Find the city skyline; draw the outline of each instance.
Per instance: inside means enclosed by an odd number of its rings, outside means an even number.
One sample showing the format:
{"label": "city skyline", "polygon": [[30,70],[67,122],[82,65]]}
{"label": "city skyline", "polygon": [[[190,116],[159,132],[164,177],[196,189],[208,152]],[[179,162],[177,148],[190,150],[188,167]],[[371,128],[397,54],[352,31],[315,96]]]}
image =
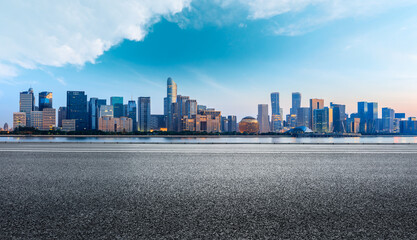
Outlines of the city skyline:
{"label": "city skyline", "polygon": [[[283,93],[279,92],[271,92],[269,95],[269,99],[263,103],[254,103],[254,109],[250,110],[251,114],[244,115],[232,112],[225,114],[237,116],[238,120],[248,116],[257,118],[258,112],[258,108],[260,104],[268,104],[268,115],[272,125],[274,113],[272,102],[272,95],[277,94],[278,96],[278,106],[282,112],[281,115],[283,118],[278,120],[281,122],[286,121],[285,116],[287,115],[296,114],[296,110],[292,113],[292,106],[296,105],[302,108],[307,108],[311,109],[311,101],[323,101],[322,106],[330,106],[330,104],[335,102],[324,99],[310,98],[299,92],[285,93],[282,95],[290,95],[290,99],[284,100],[280,97]],[[81,90],[73,92],[81,91],[86,93],[87,101],[90,101],[90,98],[94,98],[99,100],[108,101],[109,104],[114,106],[114,116],[117,117],[121,116],[122,106],[116,107],[112,104],[112,100],[117,101],[121,101],[119,105],[128,104],[133,101],[135,102],[140,98],[144,98],[144,96],[126,98],[123,96],[111,96],[103,97],[91,96],[86,91]],[[61,101],[56,101],[56,95],[60,95],[48,90],[42,90],[37,92],[32,88],[28,89],[34,93],[35,103],[32,107],[37,107],[41,110],[41,101],[46,101],[40,99],[40,97],[45,98],[43,95],[48,94],[48,106],[57,109],[66,105],[64,103],[60,106],[55,106],[56,102],[63,102]],[[160,103],[160,100],[156,99],[152,96],[149,97],[154,101],[150,101],[152,110],[151,114],[165,114],[163,99],[162,106],[154,106]],[[363,102],[377,102],[375,101],[368,101],[363,99],[355,103],[353,111],[347,108],[348,104],[342,103],[345,107],[346,114],[358,113],[358,103]],[[383,108],[395,109],[393,106],[376,106],[377,116],[383,116]],[[9,123],[7,124],[13,123],[13,117],[8,114],[3,114],[7,116],[5,119],[9,118],[12,120],[8,121],[0,122],[0,124]],[[201,103],[208,107],[220,109],[219,107],[213,106],[209,104]],[[312,120],[312,113],[310,109],[310,125],[306,126],[311,128]],[[417,116],[404,112],[408,118]],[[281,102],[289,103],[289,105],[282,106]],[[65,100],[67,100],[67,95],[68,89],[65,93]],[[168,77],[168,81],[172,81],[172,77]],[[29,91],[21,91],[21,94],[27,92]],[[30,118],[26,120],[30,123]],[[179,93],[177,94],[180,96],[183,94]],[[52,106],[52,98],[54,103]],[[120,110],[115,109],[120,107]],[[175,83],[175,90],[177,87]],[[155,100],[157,104],[153,103]],[[135,111],[136,115],[137,111]]]}
{"label": "city skyline", "polygon": [[13,113],[13,129],[20,127],[31,127],[41,130],[88,131],[121,132],[144,132],[155,131],[182,132],[186,131],[191,132],[224,133],[237,131],[251,133],[307,133],[312,132],[320,134],[334,133],[339,134],[415,134],[417,130],[417,118],[400,113],[389,107],[382,107],[380,116],[378,102],[357,102],[357,111],[352,113],[346,112],[346,105],[332,102],[326,105],[325,99],[309,98],[309,107],[302,107],[302,92],[292,92],[292,104],[287,115],[280,106],[280,92],[274,92],[270,94],[270,104],[258,104],[257,120],[251,116],[245,116],[239,123],[236,115],[222,114],[221,110],[206,105],[198,104],[198,100],[183,95],[179,92],[180,86],[169,76],[166,82],[166,97],[164,97],[163,114],[152,114],[151,107],[151,97],[138,97],[138,101],[130,100],[126,102],[122,96],[110,96],[109,106],[106,99],[100,99],[96,97],[88,97],[85,91],[67,91],[67,100],[65,106],[60,106],[57,112],[53,105],[53,92],[39,92],[39,102],[37,106],[34,88],[20,92],[19,111]]}
{"label": "city skyline", "polygon": [[[153,3],[138,3],[138,9],[143,9],[144,17],[136,21],[137,9],[128,9],[118,3],[108,4],[110,8],[126,13],[123,19],[113,18],[106,7],[98,16],[80,11],[88,19],[94,20],[94,24],[82,21],[77,26],[58,11],[60,3],[49,2],[56,12],[47,16],[38,16],[48,5],[27,4],[27,9],[12,2],[8,3],[0,17],[17,22],[13,27],[6,24],[0,25],[0,36],[7,44],[0,48],[0,123],[12,121],[11,117],[3,112],[16,112],[18,97],[15,93],[30,88],[54,92],[54,106],[63,106],[66,100],[65,93],[67,89],[87,91],[88,95],[103,98],[118,96],[135,100],[141,96],[150,96],[154,99],[151,103],[155,113],[162,113],[165,82],[167,75],[181,82],[182,90],[192,97],[198,97],[202,103],[221,109],[224,113],[237,115],[240,119],[246,116],[256,116],[258,104],[269,103],[270,92],[280,92],[282,107],[285,113],[289,112],[292,92],[301,92],[304,96],[301,106],[309,106],[308,99],[317,98],[346,105],[347,112],[354,112],[358,101],[378,102],[380,107],[389,107],[416,117],[417,87],[417,50],[415,46],[417,23],[415,15],[417,4],[412,1],[391,2],[387,1],[354,1],[343,4],[328,0],[317,3],[310,1],[289,3],[282,1],[268,1],[261,3],[255,0],[249,3],[234,1],[221,4],[216,2],[190,1],[158,2],[159,9],[155,10]],[[21,18],[22,14],[36,20],[33,28],[27,30]],[[95,8],[86,1],[79,5],[73,4],[74,10]],[[65,34],[47,25],[52,20],[62,29],[66,30]],[[98,30],[105,27],[109,35],[104,35]],[[34,37],[23,37],[17,33],[27,33]],[[117,27],[126,31],[112,33]],[[91,34],[82,31],[84,26],[90,30]],[[76,33],[79,38],[70,38]],[[103,43],[95,49],[97,43]]]}

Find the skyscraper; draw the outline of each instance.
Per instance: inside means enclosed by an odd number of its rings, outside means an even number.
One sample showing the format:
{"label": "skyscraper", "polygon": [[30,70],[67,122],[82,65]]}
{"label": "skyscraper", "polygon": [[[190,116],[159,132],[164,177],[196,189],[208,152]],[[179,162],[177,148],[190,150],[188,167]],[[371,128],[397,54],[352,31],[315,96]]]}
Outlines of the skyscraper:
{"label": "skyscraper", "polygon": [[31,126],[30,123],[31,123],[30,118],[30,113],[35,110],[35,99],[33,91],[32,87],[31,89],[30,87],[28,91],[20,92],[20,96],[19,109],[20,112],[25,112],[26,114],[26,122],[25,126]]}
{"label": "skyscraper", "polygon": [[367,121],[367,133],[376,133],[378,129],[378,123],[377,125],[378,117],[378,103],[374,102],[368,102],[367,107],[368,111],[367,112],[366,123]]}
{"label": "skyscraper", "polygon": [[[277,132],[281,130],[282,128],[282,115],[280,105],[280,99],[279,92],[273,92],[275,93],[271,93],[271,107],[272,111],[271,122],[271,128],[272,132]],[[258,120],[260,128],[260,132],[262,129],[262,123]],[[258,108],[259,110],[259,105]]]}
{"label": "skyscraper", "polygon": [[324,107],[324,100],[322,99],[310,99],[310,118],[309,123],[310,121],[310,126],[309,126],[314,132],[313,126],[314,120],[314,116],[313,114],[315,109],[323,109]]}
{"label": "skyscraper", "polygon": [[172,118],[172,103],[175,103],[177,100],[177,85],[170,76],[167,80],[167,95],[166,106],[167,112],[166,119],[167,117],[168,130],[172,131],[173,127]]}
{"label": "skyscraper", "polygon": [[297,114],[297,110],[301,107],[301,93],[297,92],[293,92],[295,93],[292,93],[292,106],[290,112],[291,115],[295,115]]}
{"label": "skyscraper", "polygon": [[93,130],[98,130],[98,120],[100,112],[100,108],[102,105],[106,105],[106,99],[90,98],[88,105],[88,129]]}
{"label": "skyscraper", "polygon": [[331,107],[333,110],[333,131],[337,133],[343,133],[347,132],[346,125],[346,118],[345,105],[331,103]]}
{"label": "skyscraper", "polygon": [[110,104],[113,105],[114,117],[117,118],[122,117],[123,115],[123,97],[116,97],[114,96],[110,98]]}
{"label": "skyscraper", "polygon": [[127,106],[127,117],[132,119],[132,123],[133,131],[137,131],[138,130],[137,121],[137,106],[136,101],[132,100],[129,100]]}
{"label": "skyscraper", "polygon": [[149,131],[151,126],[151,101],[150,97],[139,97],[138,100],[138,123],[139,131]]}
{"label": "skyscraper", "polygon": [[259,132],[262,133],[266,133],[270,132],[270,128],[268,112],[268,104],[258,104],[258,114],[257,118],[259,125]]}
{"label": "skyscraper", "polygon": [[91,130],[97,130],[97,120],[98,114],[97,109],[98,111],[97,104],[98,98],[90,98],[90,99],[88,102],[88,129]]}
{"label": "skyscraper", "polygon": [[43,111],[44,108],[52,108],[52,99],[53,95],[52,92],[48,92],[44,91],[39,93],[39,111]]}
{"label": "skyscraper", "polygon": [[60,107],[58,110],[58,127],[62,128],[62,121],[66,119],[67,119],[67,108],[65,107]]}
{"label": "skyscraper", "polygon": [[190,99],[186,101],[186,111],[185,113],[188,117],[189,118],[193,117],[192,116],[197,114],[197,101],[192,99]]}
{"label": "skyscraper", "polygon": [[389,108],[382,108],[382,128],[383,132],[388,133],[393,133],[394,131],[394,125],[395,113],[393,109]]}
{"label": "skyscraper", "polygon": [[229,132],[238,132],[237,119],[237,117],[233,115],[229,115],[228,118],[228,124],[229,124],[228,128]]}
{"label": "skyscraper", "polygon": [[75,119],[76,131],[82,131],[87,129],[88,125],[87,101],[87,96],[84,91],[67,91],[67,119]]}
{"label": "skyscraper", "polygon": [[301,108],[301,107],[297,110],[297,114],[296,127],[309,127],[310,125],[310,108],[305,108],[307,107]]}
{"label": "skyscraper", "polygon": [[366,102],[358,102],[358,117],[360,118],[360,122],[359,131],[361,133],[366,133],[367,129],[367,121],[368,107],[368,103]]}
{"label": "skyscraper", "polygon": [[314,109],[313,114],[313,121],[314,119],[313,126],[313,131],[316,132],[321,133],[325,133],[329,132],[329,108],[325,107],[326,108],[322,108]]}

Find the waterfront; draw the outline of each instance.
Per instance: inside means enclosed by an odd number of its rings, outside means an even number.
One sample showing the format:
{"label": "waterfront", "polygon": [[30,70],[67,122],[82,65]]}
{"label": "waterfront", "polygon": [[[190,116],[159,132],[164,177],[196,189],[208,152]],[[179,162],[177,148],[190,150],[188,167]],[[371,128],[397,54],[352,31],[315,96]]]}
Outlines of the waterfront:
{"label": "waterfront", "polygon": [[232,144],[417,144],[417,136],[373,136],[351,137],[301,137],[279,136],[226,136],[218,136],[214,135],[202,136],[132,136],[78,136],[0,136],[0,142],[43,142],[66,143],[76,142],[89,143],[159,143],[163,144],[176,143],[198,143],[203,144],[207,143]]}
{"label": "waterfront", "polygon": [[8,143],[0,146],[0,238],[58,238],[63,239],[86,238],[136,239],[257,238],[352,238],[415,239],[417,235],[417,149],[414,145],[291,145],[249,144],[244,145],[144,144]]}

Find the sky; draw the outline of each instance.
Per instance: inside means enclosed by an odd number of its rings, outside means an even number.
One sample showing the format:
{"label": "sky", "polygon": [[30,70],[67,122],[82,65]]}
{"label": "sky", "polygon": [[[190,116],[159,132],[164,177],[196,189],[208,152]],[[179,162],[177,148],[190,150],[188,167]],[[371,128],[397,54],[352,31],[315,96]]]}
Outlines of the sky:
{"label": "sky", "polygon": [[357,112],[357,101],[369,101],[378,102],[380,107],[390,107],[409,116],[417,116],[417,1],[363,0],[210,0],[99,0],[65,1],[41,0],[37,1],[5,0],[0,5],[0,127],[5,122],[12,123],[12,113],[19,110],[19,93],[33,87],[38,101],[38,93],[42,91],[53,91],[54,108],[66,105],[66,90],[83,90],[89,97],[109,98],[113,96],[123,96],[125,101],[150,95],[152,114],[163,113],[163,99],[166,95],[166,79],[171,76],[178,85],[178,94],[189,96],[200,104],[221,110],[223,115],[252,116],[257,116],[257,104],[270,103],[270,92],[280,92],[280,101],[285,114],[289,113],[292,92],[302,92],[302,106],[307,107],[310,98],[324,98],[326,106],[332,102],[346,105],[348,114]]}

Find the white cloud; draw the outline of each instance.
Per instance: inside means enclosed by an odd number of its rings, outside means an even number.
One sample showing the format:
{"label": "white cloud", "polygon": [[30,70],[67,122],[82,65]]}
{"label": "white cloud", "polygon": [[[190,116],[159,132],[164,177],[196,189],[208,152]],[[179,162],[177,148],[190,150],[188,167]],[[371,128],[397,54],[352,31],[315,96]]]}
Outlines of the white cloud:
{"label": "white cloud", "polygon": [[17,69],[15,67],[8,65],[0,63],[0,78],[5,77],[13,77],[17,76]]}
{"label": "white cloud", "polygon": [[[202,26],[196,22],[211,22],[217,25],[224,23],[232,23],[242,27],[246,26],[245,20],[264,19],[287,13],[294,13],[295,17],[286,23],[276,21],[271,30],[274,34],[285,35],[298,35],[310,30],[326,22],[342,18],[360,16],[377,13],[394,7],[415,4],[415,1],[407,0],[394,1],[388,0],[351,0],[347,1],[339,0],[85,0],[81,1],[59,0],[40,0],[36,1],[18,0],[5,0],[1,2],[0,13],[0,77],[13,77],[17,75],[17,68],[37,69],[46,66],[54,66],[58,67],[68,64],[82,66],[87,62],[95,63],[96,59],[111,47],[119,43],[124,39],[139,41],[143,40],[150,26],[159,20],[163,16],[182,25]],[[313,13],[305,10],[310,7],[314,9]]]}
{"label": "white cloud", "polygon": [[[66,64],[82,65],[88,62],[94,63],[95,59],[111,47],[125,39],[137,41],[143,40],[150,25],[158,21],[161,16],[177,13],[189,5],[189,0],[94,0],[72,1],[41,0],[37,1],[15,0],[6,0],[1,2],[0,15],[0,62],[6,62],[30,69],[37,68],[42,65],[51,66],[62,66]],[[0,72],[14,76],[15,72],[5,65],[0,65]]]}

